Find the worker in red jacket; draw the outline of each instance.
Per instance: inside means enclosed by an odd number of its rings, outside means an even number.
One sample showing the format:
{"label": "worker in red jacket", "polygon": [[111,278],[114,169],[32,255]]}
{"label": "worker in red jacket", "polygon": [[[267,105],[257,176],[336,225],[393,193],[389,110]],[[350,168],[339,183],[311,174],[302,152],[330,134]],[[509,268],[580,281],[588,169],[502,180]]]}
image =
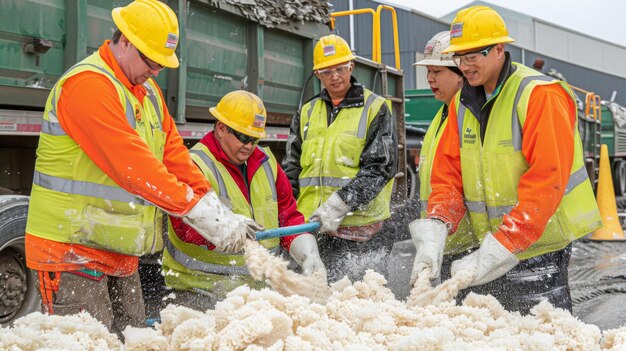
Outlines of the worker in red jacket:
{"label": "worker in red jacket", "polygon": [[[208,133],[201,141],[191,148],[192,158],[220,197],[232,205],[233,212],[254,220],[267,229],[302,224],[306,221],[298,210],[289,180],[269,148],[258,146],[259,140],[265,136],[266,110],[260,98],[249,92],[240,90],[226,94],[215,107],[210,109],[211,113],[217,120],[214,130]],[[244,284],[257,288],[264,287],[263,282],[255,282],[249,275],[241,252],[228,254],[216,249],[214,245],[177,217],[171,217],[172,225],[168,233],[163,259],[163,268],[166,284],[176,290],[175,298],[171,302],[204,311],[211,308],[231,290]],[[301,267],[305,276],[317,272],[322,280],[326,281],[326,270],[320,258],[316,238],[312,234],[306,233],[259,241],[269,250],[278,251],[281,245]]]}

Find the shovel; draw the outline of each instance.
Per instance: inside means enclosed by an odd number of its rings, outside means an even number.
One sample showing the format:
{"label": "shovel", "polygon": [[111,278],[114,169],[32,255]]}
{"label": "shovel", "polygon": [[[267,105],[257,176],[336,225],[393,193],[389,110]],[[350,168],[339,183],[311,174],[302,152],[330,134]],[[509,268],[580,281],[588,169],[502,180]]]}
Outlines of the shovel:
{"label": "shovel", "polygon": [[299,225],[290,226],[271,229],[263,231],[256,232],[256,241],[280,237],[297,234],[309,232],[314,232],[320,228],[320,222],[312,222]]}
{"label": "shovel", "polygon": [[[290,226],[277,228],[261,231],[255,233],[255,238],[257,241],[269,239],[291,235],[309,232],[314,232],[320,228],[320,222],[312,222],[299,225]],[[229,210],[232,210],[232,202],[227,198],[219,195],[219,199],[225,207],[226,206]]]}

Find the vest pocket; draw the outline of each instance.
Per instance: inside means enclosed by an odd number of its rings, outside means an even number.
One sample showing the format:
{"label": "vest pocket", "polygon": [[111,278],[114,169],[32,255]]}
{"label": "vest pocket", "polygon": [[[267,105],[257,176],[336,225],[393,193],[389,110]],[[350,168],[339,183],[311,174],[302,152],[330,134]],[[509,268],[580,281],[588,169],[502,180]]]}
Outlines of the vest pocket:
{"label": "vest pocket", "polygon": [[361,152],[364,146],[364,140],[357,137],[343,136],[343,135],[334,139],[332,151],[332,155],[327,155],[338,165],[350,168],[358,168],[360,163],[360,158]]}
{"label": "vest pocket", "polygon": [[301,167],[303,168],[312,165],[317,158],[318,162],[323,156],[323,138],[311,138],[313,139],[304,140],[302,144],[302,150],[300,159]]}
{"label": "vest pocket", "polygon": [[150,251],[153,245],[154,233],[153,223],[148,226],[144,223],[144,213],[123,215],[111,213],[99,208],[87,205],[84,209],[83,214],[83,225],[81,229],[70,237],[70,242],[105,250],[130,255],[139,256]]}

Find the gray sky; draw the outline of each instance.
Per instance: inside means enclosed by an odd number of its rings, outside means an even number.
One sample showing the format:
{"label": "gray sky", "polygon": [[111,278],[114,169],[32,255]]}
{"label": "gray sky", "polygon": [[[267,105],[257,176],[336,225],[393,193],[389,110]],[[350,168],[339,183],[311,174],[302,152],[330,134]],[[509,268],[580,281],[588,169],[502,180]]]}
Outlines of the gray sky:
{"label": "gray sky", "polygon": [[[518,0],[486,0],[487,2],[516,11],[595,37],[626,47],[626,1],[622,0]],[[384,2],[397,4],[414,9],[438,18],[458,9],[471,2],[470,0],[436,0],[432,1],[416,0],[383,0]]]}

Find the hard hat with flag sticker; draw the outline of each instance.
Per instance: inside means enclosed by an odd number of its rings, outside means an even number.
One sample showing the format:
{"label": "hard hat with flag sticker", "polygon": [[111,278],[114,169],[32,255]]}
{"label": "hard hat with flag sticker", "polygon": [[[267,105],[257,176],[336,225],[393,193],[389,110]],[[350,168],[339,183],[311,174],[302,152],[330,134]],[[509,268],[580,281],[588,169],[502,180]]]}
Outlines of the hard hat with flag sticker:
{"label": "hard hat with flag sticker", "polygon": [[436,34],[428,41],[424,50],[424,58],[412,65],[425,66],[441,66],[454,67],[455,65],[452,59],[453,54],[442,54],[443,50],[447,48],[450,44],[450,31],[443,31]]}
{"label": "hard hat with flag sticker", "polygon": [[318,70],[353,60],[356,56],[352,52],[349,46],[345,40],[337,35],[332,34],[323,37],[318,41],[314,49],[314,57],[313,59],[314,63],[313,70]]}
{"label": "hard hat with flag sticker", "polygon": [[515,40],[508,36],[508,31],[503,19],[496,11],[486,6],[474,6],[462,10],[458,12],[450,27],[450,46],[445,49],[443,53],[451,53],[484,47],[496,44],[513,42]]}
{"label": "hard hat with flag sticker", "polygon": [[266,110],[262,101],[257,95],[243,90],[237,90],[227,94],[218,102],[217,106],[209,109],[213,116],[226,125],[236,131],[258,139],[266,137],[265,128],[267,115]]}
{"label": "hard hat with flag sticker", "polygon": [[179,38],[179,29],[177,17],[173,10],[161,1],[153,0],[136,0],[126,6],[112,9],[112,17],[115,24],[125,37],[143,54],[151,60],[159,64],[164,67],[175,68],[179,67],[179,61],[175,53]]}

